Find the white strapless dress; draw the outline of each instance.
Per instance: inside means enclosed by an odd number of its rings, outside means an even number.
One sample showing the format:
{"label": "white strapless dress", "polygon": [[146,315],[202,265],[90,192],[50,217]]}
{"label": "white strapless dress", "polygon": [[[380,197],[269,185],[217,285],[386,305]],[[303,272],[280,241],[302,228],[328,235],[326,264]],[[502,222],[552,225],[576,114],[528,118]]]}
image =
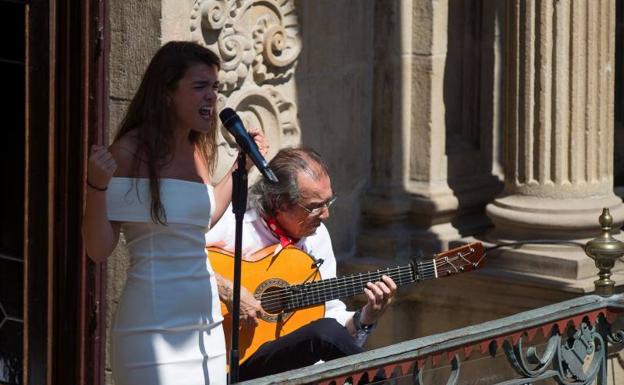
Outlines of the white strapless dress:
{"label": "white strapless dress", "polygon": [[160,179],[161,200],[165,208],[167,225],[155,224],[151,218],[149,180],[144,178],[112,178],[107,193],[108,220],[121,222],[130,255],[130,265],[126,285],[119,302],[112,327],[111,355],[113,376],[116,385],[211,385],[226,384],[226,352],[216,280],[205,251],[205,234],[210,226],[210,219],[214,206],[213,187],[199,183],[173,179]]}

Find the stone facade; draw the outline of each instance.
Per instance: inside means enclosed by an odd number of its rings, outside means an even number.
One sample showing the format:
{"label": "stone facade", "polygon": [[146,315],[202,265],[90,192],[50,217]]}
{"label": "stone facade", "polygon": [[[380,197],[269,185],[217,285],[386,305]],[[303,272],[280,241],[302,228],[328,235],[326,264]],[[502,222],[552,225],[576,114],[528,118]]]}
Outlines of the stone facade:
{"label": "stone facade", "polygon": [[[615,3],[610,1],[597,1],[592,3],[540,2],[508,2],[507,19],[508,41],[506,79],[505,192],[488,206],[487,213],[496,226],[488,238],[494,241],[532,239],[538,234],[541,239],[584,240],[596,234],[596,215],[604,206],[609,208],[617,223],[624,221],[624,207],[613,191],[613,118]],[[569,285],[592,290],[595,268],[581,249],[563,245],[548,250],[518,249],[501,252],[496,263],[504,268],[551,276],[566,280]]]}
{"label": "stone facade", "polygon": [[[569,242],[583,243],[598,232],[597,219],[603,207],[609,207],[618,225],[624,221],[624,206],[614,192],[614,176],[622,175],[622,151],[613,142],[621,138],[624,101],[614,102],[615,81],[622,82],[624,46],[616,47],[615,38],[622,28],[616,21],[615,0],[506,0],[387,0],[263,0],[128,0],[110,2],[111,42],[111,137],[151,55],[161,43],[172,40],[194,40],[211,48],[221,56],[223,91],[218,103],[239,110],[247,126],[263,129],[271,144],[271,154],[281,147],[300,144],[318,149],[331,167],[334,192],[339,196],[328,223],[342,274],[398,263],[414,255],[428,255],[476,237],[490,245],[531,239],[554,240],[568,243],[532,245],[492,253],[485,270],[402,289],[396,302],[368,343],[373,347],[485,321],[559,301],[593,290],[594,263]],[[123,285],[126,260],[121,246],[109,263],[109,315]],[[232,138],[223,130],[219,140],[220,174],[232,163],[235,150]],[[624,274],[614,274],[615,282],[624,282]],[[614,371],[623,371],[617,359]]]}

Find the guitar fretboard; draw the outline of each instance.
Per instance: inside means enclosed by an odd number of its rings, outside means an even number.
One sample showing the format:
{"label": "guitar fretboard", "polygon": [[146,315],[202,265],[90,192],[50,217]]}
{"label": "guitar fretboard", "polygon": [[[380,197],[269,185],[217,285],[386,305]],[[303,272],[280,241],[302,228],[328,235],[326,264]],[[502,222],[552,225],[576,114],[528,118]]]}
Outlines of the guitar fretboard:
{"label": "guitar fretboard", "polygon": [[389,277],[399,286],[405,285],[417,281],[437,277],[436,264],[434,260],[417,262],[414,266],[411,264],[364,273],[356,274],[338,278],[334,278],[291,286],[288,289],[288,299],[285,304],[286,311],[294,310],[323,303],[330,300],[357,295],[363,293],[367,283],[381,281],[381,276],[385,275]]}

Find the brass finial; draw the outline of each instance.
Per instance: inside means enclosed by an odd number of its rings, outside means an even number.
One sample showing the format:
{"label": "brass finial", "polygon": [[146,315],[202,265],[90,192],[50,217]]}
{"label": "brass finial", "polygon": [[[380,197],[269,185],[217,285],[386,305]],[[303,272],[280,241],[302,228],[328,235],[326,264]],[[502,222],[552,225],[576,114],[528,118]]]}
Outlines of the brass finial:
{"label": "brass finial", "polygon": [[624,243],[616,239],[611,236],[611,231],[613,223],[613,219],[608,208],[603,208],[603,212],[599,218],[599,222],[602,229],[602,234],[587,243],[585,247],[585,251],[588,256],[595,260],[595,264],[599,271],[599,279],[594,281],[596,294],[606,296],[614,295],[615,282],[610,279],[611,271],[617,259],[624,255]]}

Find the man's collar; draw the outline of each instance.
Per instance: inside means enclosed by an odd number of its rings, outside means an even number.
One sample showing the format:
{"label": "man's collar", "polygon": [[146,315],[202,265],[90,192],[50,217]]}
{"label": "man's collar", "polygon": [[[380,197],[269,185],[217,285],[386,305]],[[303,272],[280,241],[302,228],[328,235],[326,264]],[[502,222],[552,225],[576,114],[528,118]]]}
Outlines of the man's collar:
{"label": "man's collar", "polygon": [[260,218],[260,217],[256,209],[252,208],[251,208],[247,210],[244,217],[244,221],[247,222],[253,222]]}
{"label": "man's collar", "polygon": [[278,221],[273,217],[269,217],[267,218],[263,218],[268,228],[273,234],[277,238],[278,238],[282,247],[285,247],[289,245],[294,245],[300,240],[290,237],[286,232],[280,225]]}

